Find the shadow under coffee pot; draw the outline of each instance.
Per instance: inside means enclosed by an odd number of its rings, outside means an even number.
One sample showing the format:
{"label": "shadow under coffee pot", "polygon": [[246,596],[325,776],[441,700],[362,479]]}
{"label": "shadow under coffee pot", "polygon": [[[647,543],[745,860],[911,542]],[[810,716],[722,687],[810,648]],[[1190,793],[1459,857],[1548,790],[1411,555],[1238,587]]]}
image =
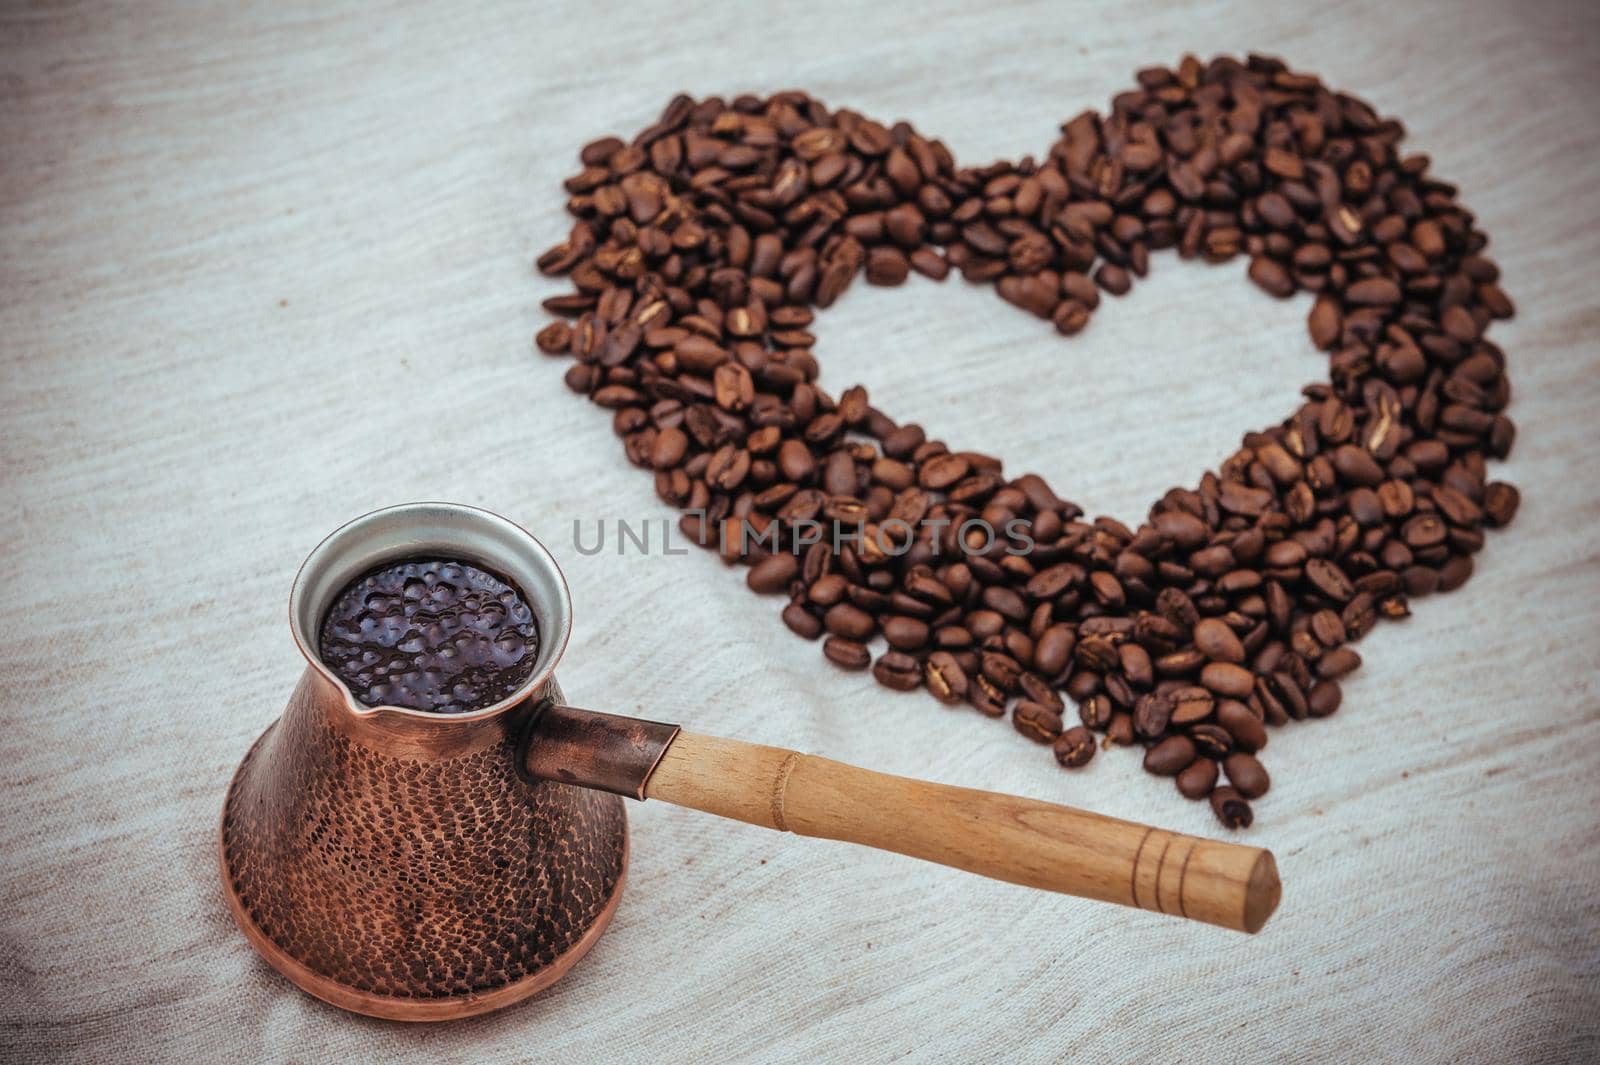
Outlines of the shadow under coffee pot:
{"label": "shadow under coffee pot", "polygon": [[[889,850],[1024,885],[1166,913],[1246,932],[1258,931],[1277,905],[1280,887],[1272,855],[1266,850],[1187,836],[1039,801],[885,775],[782,749],[690,733],[669,725],[568,707],[553,674],[573,626],[568,588],[551,554],[524,529],[488,511],[445,503],[416,503],[375,511],[344,525],[311,551],[289,596],[291,632],[308,665],[280,718],[256,741],[235,774],[224,805],[220,846],[222,877],[232,913],[253,947],[300,988],[347,1010],[399,1020],[438,1020],[479,1014],[521,1000],[558,980],[597,941],[617,906],[626,872],[628,840],[624,798],[661,800],[760,826]],[[542,636],[530,676],[508,697],[470,713],[448,714],[361,704],[316,652],[322,614],[351,580],[383,564],[426,555],[459,558],[510,579],[532,605]]]}

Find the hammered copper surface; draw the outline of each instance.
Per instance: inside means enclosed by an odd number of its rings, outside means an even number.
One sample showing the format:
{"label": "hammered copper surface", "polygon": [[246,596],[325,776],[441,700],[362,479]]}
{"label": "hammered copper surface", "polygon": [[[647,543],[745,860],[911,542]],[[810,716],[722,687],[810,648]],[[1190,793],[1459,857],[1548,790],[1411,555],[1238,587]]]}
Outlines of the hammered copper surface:
{"label": "hammered copper surface", "polygon": [[[537,700],[486,720],[460,726],[407,719],[392,724],[352,715],[339,691],[313,670],[306,671],[280,720],[263,735],[241,765],[225,805],[222,829],[223,865],[238,914],[295,963],[360,995],[417,1002],[471,1000],[523,981],[543,987],[536,975],[554,966],[563,970],[595,937],[584,935],[608,917],[625,868],[627,819],[619,797],[557,783],[525,781],[515,771],[515,746]],[[559,700],[553,680],[543,694]]]}

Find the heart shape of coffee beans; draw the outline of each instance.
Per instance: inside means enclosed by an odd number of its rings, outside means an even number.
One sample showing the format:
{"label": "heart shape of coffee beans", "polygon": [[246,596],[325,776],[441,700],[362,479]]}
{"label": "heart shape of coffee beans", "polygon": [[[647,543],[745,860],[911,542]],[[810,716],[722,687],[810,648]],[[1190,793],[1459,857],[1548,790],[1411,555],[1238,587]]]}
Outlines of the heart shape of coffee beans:
{"label": "heart shape of coffee beans", "polygon": [[[1405,618],[1408,598],[1462,585],[1488,527],[1509,522],[1519,501],[1513,486],[1486,480],[1485,459],[1505,457],[1513,437],[1503,353],[1483,336],[1489,321],[1513,313],[1473,218],[1420,155],[1400,155],[1401,124],[1273,59],[1252,56],[1145,70],[1104,116],[1089,111],[1067,122],[1044,159],[961,169],[941,142],[794,94],[695,101],[682,95],[630,143],[608,136],[582,149],[583,170],[566,182],[575,226],[537,265],[575,285],[543,305],[561,318],[537,334],[542,352],[576,356],[566,384],[610,411],[631,462],[654,473],[659,497],[686,511],[680,526],[694,540],[748,566],[751,589],[790,597],[782,619],[838,665],[1003,718],[1072,768],[1104,745],[1144,745],[1144,764],[1233,828],[1247,825],[1270,780],[1258,757],[1271,725],[1332,714],[1341,704],[1339,680],[1361,662],[1349,645],[1382,618]],[[1164,248],[1213,263],[1248,255],[1248,278],[1274,298],[1312,293],[1308,333],[1331,367],[1283,423],[1256,433],[1194,488],[1169,490],[1138,527],[1084,516],[1036,475],[1007,477],[998,458],[952,449],[878,410],[859,386],[834,397],[820,389],[812,323],[863,271],[869,284],[898,285],[913,271],[941,280],[952,268],[1070,336],[1083,328],[1104,294],[1122,295]],[[1082,724],[1065,728],[1063,692],[1075,701]],[[839,542],[815,523],[861,530]],[[873,662],[869,643],[881,636],[890,648]]]}

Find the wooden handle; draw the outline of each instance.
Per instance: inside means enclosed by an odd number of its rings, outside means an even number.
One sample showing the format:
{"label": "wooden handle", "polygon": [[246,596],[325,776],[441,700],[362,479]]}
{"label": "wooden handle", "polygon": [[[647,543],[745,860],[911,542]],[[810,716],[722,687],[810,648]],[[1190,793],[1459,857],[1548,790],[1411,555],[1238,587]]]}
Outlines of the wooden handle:
{"label": "wooden handle", "polygon": [[645,797],[800,835],[839,840],[904,854],[1014,883],[1161,912],[1252,933],[1260,929],[1279,903],[1280,885],[1272,853],[1262,849],[1187,836],[1046,802],[882,774],[784,749],[683,732],[671,742],[645,785]]}

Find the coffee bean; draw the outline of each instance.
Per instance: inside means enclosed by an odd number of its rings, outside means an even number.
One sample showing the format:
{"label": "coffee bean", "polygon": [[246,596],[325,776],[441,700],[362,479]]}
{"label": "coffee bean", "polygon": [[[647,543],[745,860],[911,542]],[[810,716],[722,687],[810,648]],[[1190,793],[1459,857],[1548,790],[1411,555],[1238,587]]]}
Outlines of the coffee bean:
{"label": "coffee bean", "polygon": [[1255,678],[1249,670],[1239,665],[1223,662],[1212,662],[1203,668],[1200,675],[1200,683],[1218,695],[1239,699],[1247,698],[1254,688]]}
{"label": "coffee bean", "polygon": [[1352,304],[1358,306],[1385,306],[1399,303],[1401,296],[1399,286],[1393,281],[1387,278],[1369,278],[1354,283],[1345,291],[1345,298]]}
{"label": "coffee bean", "polygon": [[1216,761],[1206,757],[1198,757],[1177,774],[1176,785],[1178,790],[1183,796],[1192,800],[1204,799],[1211,794],[1218,778],[1218,769]]}
{"label": "coffee bean", "polygon": [[1312,617],[1310,623],[1311,632],[1315,639],[1325,647],[1336,647],[1344,642],[1347,636],[1341,617],[1336,611],[1324,609],[1316,612]]}
{"label": "coffee bean", "polygon": [[1217,722],[1230,734],[1232,745],[1243,751],[1253,753],[1265,747],[1268,739],[1265,727],[1260,719],[1253,714],[1245,703],[1235,700],[1224,700],[1218,704],[1216,715]]}
{"label": "coffee bean", "polygon": [[1259,698],[1264,689],[1293,720],[1302,720],[1308,716],[1308,707],[1302,685],[1289,671],[1279,669],[1262,678],[1256,692]]}
{"label": "coffee bean", "polygon": [[1264,256],[1257,256],[1251,262],[1248,273],[1251,280],[1268,293],[1278,298],[1286,298],[1294,294],[1296,285],[1290,273],[1279,263]]}
{"label": "coffee bean", "polygon": [[1448,559],[1439,569],[1438,590],[1444,592],[1452,591],[1461,586],[1470,577],[1473,567],[1471,555],[1457,555]]}
{"label": "coffee bean", "polygon": [[896,651],[891,651],[879,657],[873,664],[872,669],[875,679],[881,684],[894,690],[905,691],[913,690],[922,684],[922,667],[920,662],[913,656]]}
{"label": "coffee bean", "polygon": [[1063,724],[1061,715],[1050,707],[1024,699],[1017,704],[1013,712],[1013,722],[1016,729],[1029,738],[1042,743],[1052,743],[1062,732]]}
{"label": "coffee bean", "polygon": [[1360,654],[1346,646],[1325,653],[1317,662],[1316,669],[1317,676],[1324,679],[1337,679],[1354,671],[1361,663]]}
{"label": "coffee bean", "polygon": [[876,623],[871,615],[850,603],[838,603],[828,609],[823,618],[824,626],[833,635],[854,641],[864,641],[870,638],[876,630]]}
{"label": "coffee bean", "polygon": [[783,610],[782,617],[785,624],[795,633],[806,639],[814,639],[821,635],[824,627],[821,620],[806,610],[801,604],[792,602]]}
{"label": "coffee bean", "polygon": [[1208,657],[1216,661],[1238,664],[1245,661],[1246,653],[1242,644],[1229,626],[1219,619],[1210,618],[1200,621],[1194,628],[1194,640],[1197,648]]}
{"label": "coffee bean", "polygon": [[1196,548],[1205,542],[1208,532],[1205,523],[1193,515],[1179,511],[1167,511],[1154,517],[1153,522],[1158,533],[1176,544],[1179,548],[1186,549]]}
{"label": "coffee bean", "polygon": [[1006,694],[980,673],[969,674],[969,690],[967,696],[967,702],[985,716],[995,718],[1004,717],[1008,700]]}
{"label": "coffee bean", "polygon": [[[1067,692],[1084,723],[1056,741],[1064,765],[1092,756],[1092,741],[1066,737],[1103,728],[1109,744],[1198,751],[1177,779],[1184,795],[1210,794],[1224,823],[1249,824],[1248,785],[1216,788],[1217,760],[1262,749],[1267,725],[1336,712],[1357,641],[1380,620],[1407,616],[1407,596],[1456,588],[1470,577],[1485,531],[1513,520],[1520,497],[1484,469],[1513,445],[1504,355],[1484,337],[1489,322],[1513,313],[1472,217],[1418,155],[1398,148],[1399,124],[1275,61],[1252,57],[1145,72],[1109,113],[1075,118],[1038,162],[967,169],[905,123],[889,125],[791,93],[696,101],[681,96],[641,137],[592,140],[567,186],[574,227],[537,262],[542,273],[571,278],[573,291],[545,301],[555,320],[534,337],[539,352],[574,357],[564,383],[608,412],[630,462],[651,471],[658,497],[685,511],[679,531],[729,561],[746,560],[753,591],[790,594],[783,623],[853,669],[867,665],[865,642],[881,632],[891,648],[871,668],[887,687],[927,686],[935,697],[999,717],[1019,691],[1018,722],[1047,725]],[[1256,434],[1197,487],[1167,491],[1143,525],[1089,519],[1035,475],[1008,476],[998,460],[930,441],[921,426],[897,424],[858,389],[823,391],[812,323],[860,277],[882,286],[956,270],[1070,336],[1082,330],[1106,293],[1123,294],[1148,271],[1150,251],[1174,247],[1185,257],[1249,257],[1248,277],[1271,296],[1313,293],[1307,331],[1332,368],[1285,421]],[[817,543],[810,522],[859,534],[845,543]]]}
{"label": "coffee bean", "polygon": [[929,656],[924,672],[926,685],[935,696],[947,703],[957,703],[966,698],[969,688],[968,677],[952,655],[945,651],[937,651]]}
{"label": "coffee bean", "polygon": [[689,439],[682,429],[675,427],[668,427],[660,431],[656,436],[650,452],[650,465],[657,470],[670,469],[680,464],[688,450]]}
{"label": "coffee bean", "polygon": [[1305,566],[1305,576],[1318,592],[1339,602],[1345,602],[1355,594],[1355,587],[1337,564],[1327,559],[1315,558],[1309,560]]}
{"label": "coffee bean", "polygon": [[1333,454],[1333,463],[1341,479],[1352,484],[1369,487],[1375,486],[1383,482],[1385,473],[1369,452],[1362,448],[1347,444],[1336,449]]}
{"label": "coffee bean", "polygon": [[1448,528],[1442,519],[1433,514],[1419,514],[1405,523],[1401,530],[1401,534],[1406,544],[1414,550],[1422,550],[1439,545],[1445,541],[1448,535]]}
{"label": "coffee bean", "polygon": [[913,651],[923,646],[929,639],[929,626],[924,622],[911,617],[893,616],[883,620],[882,626],[883,633],[890,646],[901,651]]}
{"label": "coffee bean", "polygon": [[1034,664],[1045,677],[1057,677],[1062,673],[1070,662],[1076,640],[1074,631],[1065,625],[1055,625],[1045,630],[1035,646]]}
{"label": "coffee bean", "polygon": [[1520,503],[1520,494],[1515,487],[1504,482],[1492,482],[1485,488],[1484,509],[1487,522],[1492,526],[1499,527],[1509,524],[1514,517]]}
{"label": "coffee bean", "polygon": [[1073,300],[1066,300],[1058,305],[1053,315],[1053,323],[1057,331],[1065,336],[1073,336],[1080,332],[1087,324],[1091,309],[1083,303]]}
{"label": "coffee bean", "polygon": [[1174,708],[1174,702],[1169,695],[1162,693],[1152,693],[1140,697],[1134,705],[1133,724],[1136,732],[1141,736],[1148,739],[1157,739],[1165,732],[1170,722]]}
{"label": "coffee bean", "polygon": [[1216,758],[1222,758],[1233,746],[1232,735],[1218,724],[1206,722],[1189,727],[1188,734],[1202,754]]}
{"label": "coffee bean", "polygon": [[783,553],[770,556],[751,567],[747,575],[747,584],[754,591],[761,594],[771,594],[785,591],[798,574],[800,566],[794,555],[787,553]]}
{"label": "coffee bean", "polygon": [[1113,714],[1111,721],[1107,725],[1104,742],[1106,746],[1131,746],[1135,741],[1135,731],[1132,718],[1128,713],[1118,712]]}
{"label": "coffee bean", "polygon": [[987,607],[1006,618],[1015,621],[1021,621],[1027,617],[1028,611],[1025,601],[1012,589],[1001,586],[985,587],[981,596],[982,601]]}
{"label": "coffee bean", "polygon": [[778,451],[778,465],[783,476],[796,483],[803,483],[812,477],[816,468],[816,460],[809,447],[801,440],[791,438],[782,442]]}
{"label": "coffee bean", "polygon": [[1063,712],[1066,707],[1065,702],[1052,686],[1033,673],[1024,672],[1020,675],[1018,686],[1025,698],[1045,705],[1058,712]]}
{"label": "coffee bean", "polygon": [[571,329],[565,322],[551,322],[536,334],[535,341],[537,348],[543,353],[553,355],[567,353],[571,338]]}
{"label": "coffee bean", "polygon": [[1212,695],[1207,689],[1197,686],[1185,686],[1172,691],[1168,694],[1174,704],[1170,723],[1180,726],[1190,725],[1210,717],[1216,705]]}
{"label": "coffee bean", "polygon": [[741,411],[750,406],[754,399],[754,385],[749,371],[743,366],[736,363],[724,363],[716,368],[714,375],[715,388],[714,392],[717,406],[729,411]]}
{"label": "coffee bean", "polygon": [[1463,493],[1446,485],[1435,486],[1432,494],[1434,501],[1447,520],[1456,525],[1470,528],[1479,524],[1485,518],[1482,509]]}
{"label": "coffee bean", "polygon": [[1164,776],[1176,776],[1196,759],[1197,751],[1194,743],[1188,736],[1178,735],[1170,735],[1147,750],[1143,764],[1144,769],[1152,774]]}
{"label": "coffee bean", "polygon": [[909,274],[910,264],[904,252],[897,248],[885,246],[872,248],[867,257],[866,275],[869,282],[876,285],[892,286],[902,284]]}
{"label": "coffee bean", "polygon": [[1119,581],[1110,572],[1098,571],[1090,575],[1090,585],[1096,599],[1105,606],[1114,609],[1119,608],[1125,603],[1125,593]]}
{"label": "coffee bean", "polygon": [[995,684],[1000,690],[1008,693],[1016,690],[1021,674],[1021,666],[1008,655],[997,652],[985,652],[980,657],[982,675]]}
{"label": "coffee bean", "polygon": [[1052,744],[1052,749],[1058,763],[1065,768],[1078,768],[1087,764],[1094,756],[1096,745],[1092,733],[1084,726],[1073,726],[1062,733]]}
{"label": "coffee bean", "polygon": [[830,607],[843,601],[847,597],[850,585],[842,574],[828,573],[816,578],[807,590],[807,599],[813,604],[824,607]]}
{"label": "coffee bean", "polygon": [[1331,298],[1319,298],[1313,306],[1308,321],[1308,328],[1314,347],[1325,350],[1331,347],[1338,338],[1341,328],[1341,316],[1339,304]]}
{"label": "coffee bean", "polygon": [[862,644],[836,635],[827,637],[823,644],[824,655],[837,666],[847,670],[865,670],[871,661],[870,651]]}
{"label": "coffee bean", "polygon": [[931,459],[923,464],[918,475],[918,482],[925,488],[937,490],[948,489],[970,473],[970,465],[964,457],[958,455],[944,454]]}
{"label": "coffee bean", "polygon": [[1109,697],[1098,694],[1089,696],[1080,702],[1079,707],[1080,721],[1088,728],[1098,731],[1104,731],[1111,722],[1113,715],[1113,707]]}
{"label": "coffee bean", "polygon": [[1223,760],[1223,769],[1233,787],[1243,796],[1248,799],[1254,799],[1266,794],[1270,786],[1270,780],[1266,771],[1254,755],[1242,752],[1237,752],[1228,756]]}
{"label": "coffee bean", "polygon": [[1230,829],[1248,828],[1253,820],[1253,814],[1249,803],[1235,788],[1228,786],[1216,787],[1211,793],[1210,801],[1214,814],[1223,825]]}
{"label": "coffee bean", "polygon": [[1342,691],[1336,680],[1323,680],[1313,686],[1307,697],[1309,716],[1316,718],[1326,717],[1337,711],[1342,699]]}
{"label": "coffee bean", "polygon": [[1124,643],[1118,649],[1121,668],[1129,684],[1138,689],[1148,689],[1154,682],[1154,668],[1148,652],[1138,643]]}

